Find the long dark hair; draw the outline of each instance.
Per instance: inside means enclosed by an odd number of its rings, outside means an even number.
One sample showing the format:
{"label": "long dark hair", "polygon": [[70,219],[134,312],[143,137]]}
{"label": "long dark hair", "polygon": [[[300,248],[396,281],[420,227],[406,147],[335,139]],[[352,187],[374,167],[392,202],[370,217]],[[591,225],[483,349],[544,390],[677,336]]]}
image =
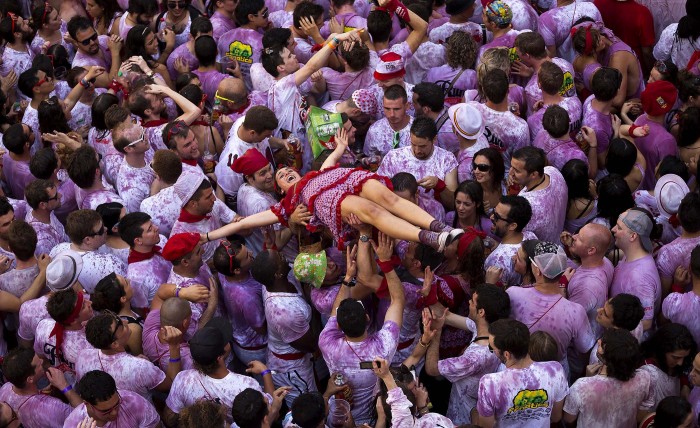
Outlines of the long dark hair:
{"label": "long dark hair", "polygon": [[[476,206],[476,213],[477,219],[487,216],[486,215],[483,204],[483,190],[480,184],[474,180],[466,180],[459,184],[454,194],[456,199],[457,193],[463,193],[470,197]],[[457,225],[458,221],[457,211],[455,211],[453,226]]]}
{"label": "long dark hair", "polygon": [[63,109],[57,97],[54,96],[41,102],[38,109],[38,117],[40,132],[43,133],[47,133],[58,132],[67,133],[72,131],[68,124],[68,121],[63,111]]}
{"label": "long dark hair", "polygon": [[693,41],[699,37],[700,37],[700,0],[688,0],[686,3],[686,15],[679,20],[675,36],[679,39],[690,39]]}
{"label": "long dark hair", "polygon": [[666,362],[666,354],[672,352],[679,350],[688,350],[689,353],[680,366],[674,367],[670,374],[673,376],[678,376],[691,367],[694,358],[696,354],[697,346],[693,337],[689,330],[683,325],[676,323],[670,323],[658,329],[649,339],[642,343],[641,348],[643,357],[654,359],[658,368],[665,373],[669,374],[669,368]]}
{"label": "long dark hair", "polygon": [[147,63],[150,67],[156,64],[151,55],[147,53],[145,45],[146,45],[146,37],[154,32],[149,27],[139,24],[130,29],[124,43],[124,60],[133,56],[141,56]]}

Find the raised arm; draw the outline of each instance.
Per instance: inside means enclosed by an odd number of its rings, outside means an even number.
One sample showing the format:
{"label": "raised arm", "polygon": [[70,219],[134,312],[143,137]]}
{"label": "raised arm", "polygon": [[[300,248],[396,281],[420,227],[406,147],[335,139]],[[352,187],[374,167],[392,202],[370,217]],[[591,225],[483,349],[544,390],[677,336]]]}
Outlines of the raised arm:
{"label": "raised arm", "polygon": [[342,281],[340,289],[333,304],[331,312],[331,316],[337,316],[337,310],[341,302],[346,299],[351,297],[351,288],[347,286],[353,280],[354,280],[357,273],[357,263],[356,258],[358,251],[358,245],[355,245],[351,251],[347,251],[346,256],[346,273],[343,281]]}
{"label": "raised arm", "polygon": [[347,131],[341,126],[334,137],[334,139],[336,146],[332,153],[329,155],[323,163],[320,169],[322,170],[329,167],[333,166],[338,163],[343,154],[347,149],[348,146]]}
{"label": "raised arm", "polygon": [[169,97],[183,110],[183,114],[176,118],[175,121],[179,120],[183,121],[188,125],[192,124],[201,114],[201,109],[186,98],[167,86],[161,85],[150,85],[147,90],[147,93],[158,95],[165,95]]}
{"label": "raised arm", "polygon": [[405,6],[404,4],[397,0],[379,0],[380,6],[385,7],[391,12],[393,12],[410,26],[411,30],[406,40],[406,41],[412,53],[415,53],[425,37],[429,24]]}
{"label": "raised arm", "polygon": [[[86,67],[87,73],[83,79],[73,88],[64,101],[64,111],[70,112],[83,94],[86,88],[91,85],[90,80],[94,79],[106,73],[104,67],[94,66],[90,67]],[[86,85],[82,84],[86,81]]]}
{"label": "raised arm", "polygon": [[405,298],[403,286],[391,263],[391,259],[393,254],[393,240],[389,236],[379,232],[378,239],[378,244],[371,240],[372,245],[379,260],[379,264],[385,275],[391,300],[390,306],[387,310],[385,317],[385,321],[394,321],[398,326],[402,326],[403,312],[405,304]]}
{"label": "raised arm", "polygon": [[324,44],[321,50],[314,54],[306,64],[294,74],[295,78],[295,83],[298,87],[304,82],[316,71],[325,66],[331,53],[332,53],[340,42],[347,40],[359,40],[359,29],[354,30],[346,33],[338,34],[331,34],[328,39]]}

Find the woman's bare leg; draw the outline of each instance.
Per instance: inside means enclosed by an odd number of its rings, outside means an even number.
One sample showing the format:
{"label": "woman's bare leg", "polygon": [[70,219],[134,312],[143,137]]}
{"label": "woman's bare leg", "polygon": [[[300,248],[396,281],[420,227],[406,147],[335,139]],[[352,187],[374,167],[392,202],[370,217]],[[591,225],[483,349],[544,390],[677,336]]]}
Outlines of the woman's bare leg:
{"label": "woman's bare leg", "polygon": [[354,214],[363,222],[372,225],[384,233],[393,238],[409,241],[419,242],[419,236],[420,228],[396,216],[377,204],[367,199],[358,196],[350,195],[345,198],[341,204],[341,214],[344,219],[350,214]]}
{"label": "woman's bare leg", "polygon": [[393,215],[425,230],[431,230],[430,227],[435,218],[418,206],[396,195],[388,188],[377,180],[369,180],[363,184],[362,190],[359,195],[363,198],[373,202],[388,211]]}

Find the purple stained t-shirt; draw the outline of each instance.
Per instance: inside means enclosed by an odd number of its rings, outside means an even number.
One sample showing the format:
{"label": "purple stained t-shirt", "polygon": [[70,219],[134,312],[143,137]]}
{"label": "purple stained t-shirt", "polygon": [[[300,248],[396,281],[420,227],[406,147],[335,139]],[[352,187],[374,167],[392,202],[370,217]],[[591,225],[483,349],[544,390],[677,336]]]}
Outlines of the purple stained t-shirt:
{"label": "purple stained t-shirt", "polygon": [[[587,427],[604,427],[637,428],[636,418],[639,408],[650,408],[653,401],[651,391],[651,379],[647,372],[639,370],[627,381],[622,381],[603,375],[596,375],[592,377],[583,377],[577,380],[570,388],[563,410],[568,414],[578,416],[577,422],[578,426]],[[624,397],[624,399],[611,399],[611,397]]]}
{"label": "purple stained t-shirt", "polygon": [[561,364],[557,362],[533,362],[529,367],[521,369],[508,369],[504,371],[484,375],[479,383],[477,409],[480,416],[488,417],[495,416],[496,426],[504,428],[543,428],[549,426],[552,409],[555,404],[564,400],[569,390],[568,383]]}
{"label": "purple stained t-shirt", "polygon": [[631,294],[637,296],[640,300],[644,309],[644,320],[652,320],[660,307],[661,301],[661,285],[659,275],[652,255],[649,254],[630,263],[625,259],[621,260],[615,268],[612,283],[611,283],[609,296],[614,297],[619,294],[624,293]]}
{"label": "purple stained t-shirt", "polygon": [[597,309],[603,307],[607,299],[609,287],[612,281],[614,268],[612,264],[607,258],[603,258],[601,265],[589,268],[577,267],[574,274],[571,278],[567,287],[568,299],[573,302],[580,304],[586,311],[590,325],[595,337],[600,337],[602,329],[596,321]]}
{"label": "purple stained t-shirt", "polygon": [[391,149],[410,146],[410,129],[413,122],[413,117],[408,116],[409,120],[406,126],[400,130],[396,131],[391,127],[387,119],[383,118],[371,125],[367,133],[363,150],[364,154],[368,156],[375,155],[385,156]]}
{"label": "purple stained t-shirt", "polygon": [[47,394],[20,395],[15,392],[11,383],[7,381],[0,389],[0,400],[10,405],[22,422],[23,426],[27,427],[46,428],[62,428],[65,420],[73,409],[67,404],[57,398]]}
{"label": "purple stained t-shirt", "polygon": [[663,125],[650,120],[645,113],[635,120],[635,125],[640,126],[649,125],[649,134],[644,137],[638,137],[633,140],[635,144],[646,160],[646,167],[644,173],[644,177],[638,189],[653,189],[656,182],[656,178],[655,174],[656,168],[663,158],[670,155],[675,156],[678,150],[675,138],[665,129]]}
{"label": "purple stained t-shirt", "polygon": [[233,340],[238,346],[247,347],[259,347],[267,344],[267,336],[256,331],[264,328],[266,323],[262,295],[262,285],[250,276],[242,281],[235,281],[219,273],[218,275],[221,285],[222,297],[233,328]]}
{"label": "purple stained t-shirt", "polygon": [[541,240],[552,242],[559,242],[559,236],[563,229],[564,223],[566,216],[568,193],[568,188],[561,173],[555,167],[547,166],[544,170],[545,174],[549,176],[550,182],[548,186],[544,188],[541,187],[529,192],[526,188],[522,189],[519,195],[527,199],[531,206],[532,210],[532,217],[525,230],[531,231]]}
{"label": "purple stained t-shirt", "polygon": [[118,388],[134,392],[149,400],[151,399],[151,391],[164,381],[166,377],[165,373],[159,368],[146,359],[134,356],[125,352],[109,355],[104,354],[100,349],[86,349],[80,352],[75,367],[78,378],[82,378],[87,372],[94,370],[101,370],[111,375],[114,379]]}
{"label": "purple stained t-shirt", "polygon": [[600,112],[593,107],[592,101],[595,97],[591,95],[584,101],[583,105],[582,126],[587,126],[591,128],[595,131],[598,148],[598,153],[603,153],[608,149],[610,141],[613,137],[612,116],[608,113],[604,113]]}
{"label": "purple stained t-shirt", "polygon": [[370,419],[371,408],[373,404],[374,392],[377,382],[377,377],[370,371],[360,369],[359,365],[360,361],[368,361],[380,357],[391,361],[398,345],[399,331],[399,326],[392,321],[385,321],[381,329],[361,342],[349,342],[338,326],[336,317],[331,317],[319,337],[319,346],[330,372],[339,372],[344,375],[353,392],[353,401],[352,414],[357,424],[368,423]]}
{"label": "purple stained t-shirt", "polygon": [[[160,418],[156,410],[151,403],[139,395],[130,391],[117,389],[117,392],[121,398],[117,416],[115,420],[105,423],[102,428],[153,428],[160,426]],[[73,428],[79,426],[85,417],[88,416],[86,404],[82,403],[74,409],[65,421],[63,428]]]}
{"label": "purple stained t-shirt", "polygon": [[[563,97],[557,105],[558,105],[566,110],[568,114],[570,123],[569,132],[574,133],[580,129],[582,117],[582,104],[578,97]],[[527,122],[530,129],[530,135],[531,141],[534,141],[535,137],[543,128],[542,120],[545,112],[548,106],[546,105],[527,117]]]}
{"label": "purple stained t-shirt", "polygon": [[426,74],[423,81],[436,83],[441,86],[446,97],[450,97],[461,98],[466,90],[475,89],[477,81],[476,72],[470,68],[465,70],[453,68],[446,64],[430,69]]}
{"label": "purple stained t-shirt", "polygon": [[[146,260],[127,264],[126,276],[131,282],[131,286],[139,290],[139,294],[145,297],[146,302],[132,302],[132,307],[149,307],[161,284],[166,283],[173,265],[159,254],[155,254],[154,256]],[[146,306],[140,306],[136,303],[146,304]]]}
{"label": "purple stained t-shirt", "polygon": [[252,86],[250,72],[251,65],[255,62],[260,62],[261,55],[263,50],[262,39],[262,34],[255,30],[244,28],[236,28],[225,33],[218,39],[217,44],[219,59],[225,55],[229,58],[238,61],[239,66],[248,90],[252,90]]}
{"label": "purple stained t-shirt", "polygon": [[554,167],[561,171],[563,167],[569,160],[576,159],[583,161],[588,167],[588,159],[586,155],[576,143],[572,141],[568,134],[565,135],[565,139],[557,139],[552,137],[546,130],[542,129],[535,138],[532,145],[543,150],[548,160],[549,165]]}
{"label": "purple stained t-shirt", "polygon": [[543,36],[546,46],[556,46],[558,56],[572,62],[575,55],[572,44],[571,32],[571,28],[581,17],[588,17],[597,22],[602,22],[603,20],[596,6],[592,2],[576,1],[567,5],[551,9],[541,15],[539,19],[539,33]]}
{"label": "purple stained t-shirt", "polygon": [[690,265],[690,256],[693,249],[700,244],[700,237],[689,238],[679,237],[660,248],[656,255],[656,265],[661,279],[672,279],[675,271],[677,267],[682,266],[687,269]]}
{"label": "purple stained t-shirt", "polygon": [[567,349],[571,346],[580,353],[584,354],[590,350],[595,343],[595,338],[592,333],[585,309],[580,304],[567,300],[559,294],[545,294],[534,288],[511,287],[506,290],[511,300],[511,317],[524,323],[531,332],[544,331],[552,335],[558,344],[559,356],[563,361],[567,354]]}
{"label": "purple stained t-shirt", "polygon": [[[189,43],[184,43],[173,50],[173,51],[168,57],[166,64],[168,71],[170,76],[173,81],[178,77],[178,73],[175,69],[175,61],[179,58],[183,58],[186,62],[190,70],[196,70],[199,66],[199,62],[196,57],[194,53],[189,49]],[[214,31],[215,33],[217,29],[215,26]]]}
{"label": "purple stained t-shirt", "polygon": [[485,128],[484,134],[489,144],[498,148],[502,151],[507,172],[510,168],[512,153],[519,148],[530,145],[529,134],[529,130],[526,121],[508,110],[502,112],[494,110],[485,105],[474,101],[467,102],[480,111],[484,122]]}
{"label": "purple stained t-shirt", "polygon": [[[160,320],[160,309],[150,310],[147,316],[143,326],[142,338],[144,355],[148,357],[150,361],[165,371],[169,363],[170,354],[168,345],[160,342],[158,336],[161,327]],[[188,343],[185,341],[190,338],[186,335],[182,336],[184,341],[180,346],[181,364],[182,371],[194,368]]]}
{"label": "purple stained t-shirt", "polygon": [[[565,85],[562,89],[565,91],[559,94],[565,97],[571,97],[576,95],[575,87],[573,82],[575,72],[572,64],[566,60],[561,58],[556,57],[551,59],[551,62],[559,66],[564,74]],[[533,73],[524,89],[528,116],[532,114],[534,105],[538,101],[542,100],[542,92],[538,84],[538,73]]]}
{"label": "purple stained t-shirt", "polygon": [[672,322],[681,324],[687,327],[695,339],[696,343],[700,343],[700,296],[693,291],[683,293],[671,293],[663,300],[662,307],[662,312],[665,318]]}

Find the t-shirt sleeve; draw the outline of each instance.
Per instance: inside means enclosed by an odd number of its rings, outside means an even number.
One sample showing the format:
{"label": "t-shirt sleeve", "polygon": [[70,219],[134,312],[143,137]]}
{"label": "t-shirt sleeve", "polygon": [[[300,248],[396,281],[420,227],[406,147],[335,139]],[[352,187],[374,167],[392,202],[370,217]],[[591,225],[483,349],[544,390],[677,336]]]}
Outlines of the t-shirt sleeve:
{"label": "t-shirt sleeve", "polygon": [[489,375],[484,375],[479,382],[477,406],[477,410],[480,416],[487,417],[495,416],[495,385]]}
{"label": "t-shirt sleeve", "polygon": [[[142,413],[141,414],[141,418],[139,426],[147,428],[154,428],[160,424],[160,418],[156,410],[150,403],[146,402]],[[145,399],[142,400],[146,401]]]}
{"label": "t-shirt sleeve", "polygon": [[574,339],[575,348],[579,352],[583,354],[589,351],[595,343],[596,339],[592,332],[590,324],[585,311],[582,306],[579,305],[576,309],[576,316],[577,320],[574,325],[578,326],[578,331]]}
{"label": "t-shirt sleeve", "polygon": [[309,320],[305,314],[300,301],[292,306],[288,306],[289,312],[285,324],[286,328],[280,330],[281,338],[289,343],[290,343],[301,338],[310,329]]}
{"label": "t-shirt sleeve", "polygon": [[565,401],[563,410],[568,414],[576,416],[580,413],[581,403],[580,396],[578,392],[581,384],[579,380],[573,384]]}
{"label": "t-shirt sleeve", "polygon": [[185,382],[183,375],[184,372],[180,372],[175,378],[171,387],[170,391],[166,400],[167,407],[175,413],[179,413],[182,408],[186,407],[182,393]]}
{"label": "t-shirt sleeve", "polygon": [[552,362],[550,363],[556,366],[555,382],[556,382],[552,392],[552,405],[565,399],[569,392],[568,380],[563,368],[559,362]]}
{"label": "t-shirt sleeve", "polygon": [[150,390],[154,389],[164,381],[167,375],[157,366],[153,364],[149,363],[143,365],[141,376],[142,376],[147,388]]}
{"label": "t-shirt sleeve", "polygon": [[552,25],[551,18],[548,13],[540,17],[539,33],[541,34],[545,42],[545,46],[552,46],[556,45],[555,35],[551,27]]}
{"label": "t-shirt sleeve", "polygon": [[670,293],[664,300],[662,304],[662,313],[665,318],[671,321],[674,321],[675,316],[678,312],[683,310],[682,306],[681,297],[682,297],[680,293]]}
{"label": "t-shirt sleeve", "polygon": [[484,362],[484,358],[480,353],[467,351],[466,353],[457,357],[445,359],[438,361],[438,370],[440,374],[453,383],[477,373],[482,367]]}

